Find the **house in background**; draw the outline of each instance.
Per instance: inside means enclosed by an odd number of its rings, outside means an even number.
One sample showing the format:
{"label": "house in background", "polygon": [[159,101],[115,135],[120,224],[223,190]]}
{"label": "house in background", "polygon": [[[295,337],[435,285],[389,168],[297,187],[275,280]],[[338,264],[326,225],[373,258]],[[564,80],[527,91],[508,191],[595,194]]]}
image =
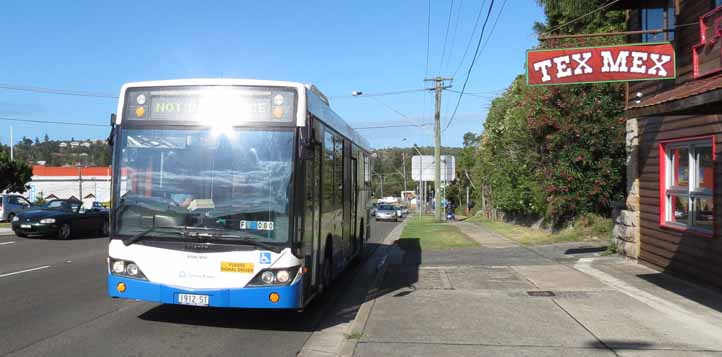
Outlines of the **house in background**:
{"label": "house in background", "polygon": [[110,191],[111,167],[48,167],[47,166],[33,166],[33,175],[29,183],[30,189],[25,193],[32,202],[41,194],[47,200],[55,198],[77,198],[81,197],[85,205],[89,207],[94,201],[106,202],[110,200]]}
{"label": "house in background", "polygon": [[676,51],[677,78],[672,80],[632,82],[628,84],[626,99],[627,186],[628,196],[625,207],[617,218],[614,232],[618,247],[625,254],[651,267],[722,288],[722,171],[720,147],[722,143],[722,0],[689,0],[635,1],[623,0],[615,4],[616,9],[627,9],[628,31],[647,30],[651,32],[627,37],[629,43],[671,41]]}

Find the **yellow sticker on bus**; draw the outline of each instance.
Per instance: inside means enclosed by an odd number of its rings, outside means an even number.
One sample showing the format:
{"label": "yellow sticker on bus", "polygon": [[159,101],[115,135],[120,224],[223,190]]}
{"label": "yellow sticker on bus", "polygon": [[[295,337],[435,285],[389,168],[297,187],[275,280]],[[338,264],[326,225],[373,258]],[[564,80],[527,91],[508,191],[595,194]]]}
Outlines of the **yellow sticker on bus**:
{"label": "yellow sticker on bus", "polygon": [[254,269],[254,264],[252,263],[225,262],[224,262],[221,262],[221,272],[226,272],[249,273],[253,273]]}

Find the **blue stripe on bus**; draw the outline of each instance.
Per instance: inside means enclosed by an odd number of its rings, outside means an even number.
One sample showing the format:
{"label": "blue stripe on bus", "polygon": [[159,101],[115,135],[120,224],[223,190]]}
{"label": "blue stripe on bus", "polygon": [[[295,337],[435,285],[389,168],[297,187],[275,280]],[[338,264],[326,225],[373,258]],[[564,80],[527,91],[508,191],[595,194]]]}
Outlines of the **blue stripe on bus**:
{"label": "blue stripe on bus", "polygon": [[[209,295],[209,306],[220,307],[286,309],[301,308],[302,277],[292,285],[286,286],[238,288],[230,289],[185,289],[144,281],[109,275],[108,280],[108,294],[112,297],[141,300],[161,303],[174,304],[178,303],[177,295],[183,293]],[[269,302],[269,295],[273,292],[280,294],[280,300],[276,303]],[[126,289],[122,294],[116,290],[117,284],[121,282],[125,283]]]}

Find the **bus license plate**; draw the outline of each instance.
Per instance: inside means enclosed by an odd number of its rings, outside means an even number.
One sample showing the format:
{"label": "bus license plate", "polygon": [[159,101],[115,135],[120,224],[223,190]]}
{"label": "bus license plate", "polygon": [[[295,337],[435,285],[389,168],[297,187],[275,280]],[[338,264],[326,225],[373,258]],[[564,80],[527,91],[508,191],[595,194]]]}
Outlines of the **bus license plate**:
{"label": "bus license plate", "polygon": [[184,305],[205,306],[209,306],[209,295],[185,294],[178,294],[178,303]]}

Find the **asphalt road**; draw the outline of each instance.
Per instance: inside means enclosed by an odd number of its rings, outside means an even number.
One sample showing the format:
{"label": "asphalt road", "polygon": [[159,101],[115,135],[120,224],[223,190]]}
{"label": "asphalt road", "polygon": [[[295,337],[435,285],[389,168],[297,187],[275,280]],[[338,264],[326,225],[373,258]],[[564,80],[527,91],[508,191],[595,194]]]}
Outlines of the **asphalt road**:
{"label": "asphalt road", "polygon": [[[37,356],[176,356],[237,355],[293,356],[300,350],[323,316],[334,311],[334,304],[352,280],[357,266],[344,274],[337,283],[333,293],[327,294],[310,305],[304,312],[201,308],[158,304],[109,298],[106,294],[106,274],[107,238],[90,238],[62,241],[47,239],[26,239],[13,236],[0,236],[0,355]],[[372,222],[371,237],[367,249],[372,250],[398,224]]]}

